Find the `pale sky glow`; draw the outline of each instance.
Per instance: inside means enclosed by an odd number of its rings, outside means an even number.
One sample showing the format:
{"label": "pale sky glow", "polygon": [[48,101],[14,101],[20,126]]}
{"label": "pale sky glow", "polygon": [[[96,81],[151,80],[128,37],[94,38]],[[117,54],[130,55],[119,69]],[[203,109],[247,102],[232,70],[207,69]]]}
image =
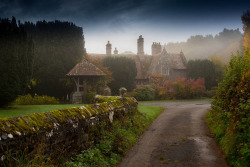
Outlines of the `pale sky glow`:
{"label": "pale sky glow", "polygon": [[[206,25],[189,25],[184,28],[182,27],[183,25],[175,27],[170,25],[170,26],[164,25],[166,26],[157,27],[157,25],[151,26],[145,26],[147,25],[139,26],[129,26],[128,28],[124,28],[120,31],[116,31],[111,29],[106,29],[106,31],[103,31],[102,27],[100,27],[100,30],[90,31],[85,30],[85,43],[86,49],[88,53],[106,53],[106,44],[108,39],[112,45],[112,51],[117,48],[120,54],[125,51],[131,51],[136,54],[137,50],[137,40],[140,34],[144,39],[144,52],[151,55],[151,48],[152,42],[160,42],[162,45],[169,42],[182,42],[187,40],[190,36],[199,35],[203,35],[205,36],[210,34],[214,36],[220,32],[225,28],[230,29],[235,29],[239,28],[242,33],[242,25],[239,19],[238,24],[224,23],[226,24]],[[102,32],[104,33],[95,33],[97,32]]]}

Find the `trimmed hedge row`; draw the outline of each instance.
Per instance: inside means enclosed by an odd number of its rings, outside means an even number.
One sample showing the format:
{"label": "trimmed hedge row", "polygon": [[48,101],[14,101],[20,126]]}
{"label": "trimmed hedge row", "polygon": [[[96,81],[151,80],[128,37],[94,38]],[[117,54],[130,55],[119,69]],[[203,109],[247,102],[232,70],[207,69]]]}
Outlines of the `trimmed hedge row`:
{"label": "trimmed hedge row", "polygon": [[21,154],[24,154],[31,158],[37,154],[56,159],[64,156],[68,157],[80,151],[88,148],[97,142],[101,137],[101,133],[102,129],[109,128],[114,118],[115,119],[121,119],[126,116],[137,112],[137,99],[125,97],[118,100],[96,104],[66,109],[61,109],[43,113],[36,113],[29,115],[10,118],[0,118],[0,164],[6,164],[12,161],[12,157],[17,157]]}

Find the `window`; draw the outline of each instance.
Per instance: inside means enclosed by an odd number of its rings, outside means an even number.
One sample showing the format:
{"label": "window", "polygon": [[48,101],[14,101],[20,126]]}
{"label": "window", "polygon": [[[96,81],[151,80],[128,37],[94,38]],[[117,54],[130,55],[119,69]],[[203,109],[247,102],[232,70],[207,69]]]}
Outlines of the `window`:
{"label": "window", "polygon": [[168,68],[166,67],[162,67],[162,74],[168,75]]}

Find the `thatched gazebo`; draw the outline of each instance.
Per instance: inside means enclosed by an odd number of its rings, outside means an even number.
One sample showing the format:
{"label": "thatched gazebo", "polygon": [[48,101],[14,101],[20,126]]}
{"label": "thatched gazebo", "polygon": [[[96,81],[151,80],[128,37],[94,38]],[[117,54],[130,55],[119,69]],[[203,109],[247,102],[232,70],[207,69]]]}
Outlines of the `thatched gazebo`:
{"label": "thatched gazebo", "polygon": [[76,88],[74,92],[73,91],[70,97],[72,103],[76,103],[77,104],[81,103],[86,102],[87,86],[87,80],[89,80],[92,78],[101,77],[106,75],[106,74],[94,65],[86,60],[87,59],[83,59],[82,61],[77,64],[71,69],[69,73],[65,74],[69,77],[74,81]]}

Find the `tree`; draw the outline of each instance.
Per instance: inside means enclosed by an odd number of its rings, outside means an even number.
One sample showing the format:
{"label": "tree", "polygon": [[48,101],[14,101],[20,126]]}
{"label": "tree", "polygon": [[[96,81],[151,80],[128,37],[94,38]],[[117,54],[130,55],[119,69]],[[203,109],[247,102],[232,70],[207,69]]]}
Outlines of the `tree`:
{"label": "tree", "polygon": [[242,19],[242,23],[244,24],[243,28],[244,32],[244,39],[243,46],[246,48],[250,48],[250,10],[246,10],[248,11],[244,12],[241,18]]}
{"label": "tree", "polygon": [[28,36],[24,30],[23,25],[19,23],[18,26],[14,17],[13,17],[11,21],[8,19],[0,19],[0,74],[1,72],[0,79],[0,107],[6,105],[10,102],[14,100],[17,96],[24,93],[30,80],[32,71],[32,65],[34,54],[33,44],[32,39]]}
{"label": "tree", "polygon": [[174,43],[168,43],[165,47],[167,51],[172,52],[178,52],[181,50],[184,52],[187,59],[204,59],[214,54],[219,54],[222,56],[222,60],[228,62],[229,62],[231,53],[236,53],[237,50],[241,49],[241,45],[242,35],[239,29],[232,30],[228,29],[225,28],[224,30],[217,35],[213,36],[212,35],[208,35],[204,36],[200,35],[191,36],[186,42]]}
{"label": "tree", "polygon": [[209,60],[210,60],[214,63],[215,69],[215,79],[216,83],[220,83],[218,82],[222,81],[225,71],[226,67],[226,65],[227,64],[223,63],[222,58],[222,56],[215,54],[211,56],[210,55]]}
{"label": "tree", "polygon": [[32,87],[29,93],[36,94],[44,95],[55,96],[59,98],[66,97],[66,95],[72,91],[72,87],[68,84],[68,80],[65,76],[75,64],[81,60],[85,53],[84,48],[84,38],[82,28],[77,26],[74,23],[58,21],[57,20],[52,22],[39,21],[35,24],[28,22],[24,23],[25,30],[32,36],[34,40],[35,54],[33,74],[33,79],[36,80],[36,85]]}
{"label": "tree", "polygon": [[112,73],[113,81],[111,81],[108,85],[111,89],[113,94],[119,94],[119,88],[124,87],[129,91],[131,91],[134,85],[134,81],[137,74],[137,71],[135,61],[132,59],[127,57],[111,56],[106,56],[103,60],[103,66],[108,67],[109,69]]}
{"label": "tree", "polygon": [[215,67],[214,63],[212,61],[205,59],[207,60],[192,60],[188,61],[187,67],[188,71],[188,77],[192,79],[204,78],[205,79],[205,83],[206,89],[209,89],[209,91],[212,87],[217,86],[218,82],[217,84],[216,79]]}

